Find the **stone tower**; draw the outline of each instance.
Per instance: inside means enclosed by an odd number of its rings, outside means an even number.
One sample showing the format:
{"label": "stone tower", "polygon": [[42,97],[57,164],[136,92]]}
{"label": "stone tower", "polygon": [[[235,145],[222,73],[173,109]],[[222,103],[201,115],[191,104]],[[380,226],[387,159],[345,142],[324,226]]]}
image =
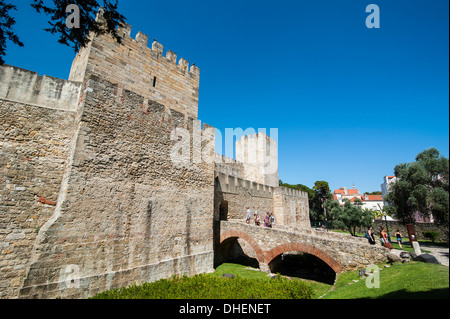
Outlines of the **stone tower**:
{"label": "stone tower", "polygon": [[279,182],[278,177],[278,163],[277,146],[275,141],[263,132],[259,132],[251,135],[243,136],[240,140],[236,141],[236,160],[243,163],[243,178],[250,181],[274,187],[278,187]]}
{"label": "stone tower", "polygon": [[[155,101],[164,105],[168,109],[172,109],[196,119],[198,112],[199,84],[200,69],[193,64],[189,69],[189,62],[181,57],[177,64],[177,54],[169,50],[163,56],[163,46],[155,39],[149,49],[148,44],[148,36],[139,31],[133,40],[131,36],[131,26],[127,24],[118,28],[118,32],[122,37],[122,44],[118,43],[112,36],[93,36],[88,45],[80,50],[72,64],[69,80],[81,82],[89,75],[95,75],[120,86],[119,90],[126,89],[138,94],[149,100]],[[97,16],[97,21],[103,21],[101,9]]]}

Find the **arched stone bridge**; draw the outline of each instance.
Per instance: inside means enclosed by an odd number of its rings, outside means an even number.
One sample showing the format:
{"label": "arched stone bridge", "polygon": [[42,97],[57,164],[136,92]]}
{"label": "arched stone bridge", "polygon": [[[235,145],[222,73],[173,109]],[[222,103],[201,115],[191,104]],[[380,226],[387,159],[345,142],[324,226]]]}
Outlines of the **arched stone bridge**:
{"label": "arched stone bridge", "polygon": [[344,234],[322,231],[311,229],[291,229],[278,225],[274,228],[259,227],[239,220],[220,221],[220,243],[217,254],[226,254],[228,250],[233,248],[238,238],[242,244],[244,252],[248,255],[257,259],[261,270],[270,272],[269,264],[279,255],[286,252],[296,251],[308,253],[317,257],[323,261],[337,273],[366,267],[371,264],[375,264],[387,260],[388,249],[379,245],[370,245],[365,238],[359,238]]}

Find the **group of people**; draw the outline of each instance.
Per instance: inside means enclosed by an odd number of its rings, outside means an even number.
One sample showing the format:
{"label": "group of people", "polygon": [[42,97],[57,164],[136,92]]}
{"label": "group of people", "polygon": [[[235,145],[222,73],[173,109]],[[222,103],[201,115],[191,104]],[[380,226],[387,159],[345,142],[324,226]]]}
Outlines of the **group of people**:
{"label": "group of people", "polygon": [[[380,234],[379,234],[381,241],[383,245],[387,246],[390,242],[387,237],[387,232],[384,226],[381,226],[380,229]],[[365,236],[368,240],[370,244],[374,245],[375,243],[375,236],[373,231],[373,227],[370,226]],[[403,237],[399,230],[400,229],[397,229],[395,235],[397,239],[397,242],[400,248],[402,248],[402,237]]]}
{"label": "group of people", "polygon": [[[263,222],[264,223],[264,227],[267,227],[272,228],[275,223],[275,219],[272,213],[266,212]],[[261,224],[260,218],[259,214],[257,210],[255,210],[254,215],[254,222],[256,226],[260,226]],[[252,212],[250,209],[250,207],[247,207],[246,223],[249,224],[250,224],[252,216]]]}

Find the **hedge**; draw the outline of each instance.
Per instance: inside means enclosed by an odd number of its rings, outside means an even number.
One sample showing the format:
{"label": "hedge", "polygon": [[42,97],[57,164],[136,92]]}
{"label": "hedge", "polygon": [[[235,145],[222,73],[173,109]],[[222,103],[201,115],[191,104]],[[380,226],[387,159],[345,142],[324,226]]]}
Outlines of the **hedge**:
{"label": "hedge", "polygon": [[168,279],[164,279],[150,283],[143,283],[139,285],[134,284],[128,287],[115,289],[103,292],[91,298],[94,299],[309,299],[314,298],[314,291],[307,283],[300,281],[292,280],[278,276],[274,279],[268,280],[258,280],[242,278],[238,276],[234,278],[218,278],[210,274],[200,274],[192,277],[184,276],[174,276]]}

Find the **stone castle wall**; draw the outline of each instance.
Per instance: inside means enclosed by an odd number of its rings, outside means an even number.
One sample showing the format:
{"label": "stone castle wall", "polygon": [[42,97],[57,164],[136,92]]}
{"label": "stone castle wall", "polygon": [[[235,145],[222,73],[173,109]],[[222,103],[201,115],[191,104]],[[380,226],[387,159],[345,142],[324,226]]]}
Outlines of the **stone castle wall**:
{"label": "stone castle wall", "polygon": [[26,274],[26,269],[32,254],[33,247],[38,231],[52,215],[56,205],[65,163],[69,155],[70,142],[75,132],[74,121],[76,113],[73,111],[76,107],[81,84],[39,75],[33,72],[10,66],[0,66],[0,298],[16,297]]}
{"label": "stone castle wall", "polygon": [[[416,223],[414,226],[418,240],[428,239],[423,235],[423,232],[430,231],[437,231],[439,234],[437,241],[444,241],[449,242],[449,231],[448,227],[443,226],[432,223]],[[403,241],[409,241],[408,237],[408,233],[406,227],[406,225],[399,221],[387,221],[387,226],[392,237],[396,237],[394,235],[397,229],[398,229],[403,236]],[[386,221],[382,220],[374,220],[374,229],[376,234],[378,234],[381,226],[386,227]],[[366,231],[365,229],[361,229],[361,231]]]}
{"label": "stone castle wall", "polygon": [[[86,297],[106,289],[128,285],[134,282],[158,280],[176,274],[191,274],[213,271],[213,235],[214,161],[193,163],[194,153],[201,154],[209,139],[214,146],[214,135],[207,124],[203,124],[202,140],[195,140],[193,130],[197,125],[199,69],[183,59],[176,63],[176,54],[169,51],[162,57],[162,46],[155,41],[151,49],[147,48],[146,36],[139,32],[135,39],[130,38],[130,26],[120,29],[125,35],[123,45],[119,45],[107,36],[97,37],[77,55],[72,66],[70,81],[41,76],[33,72],[10,66],[0,66],[0,121],[1,165],[0,196],[2,200],[0,222],[3,227],[0,233],[0,298]],[[190,133],[189,162],[175,163],[170,159],[177,137],[173,133],[177,127]],[[77,277],[77,284],[71,285],[70,277]],[[214,157],[213,148],[208,156]]]}
{"label": "stone castle wall", "polygon": [[310,223],[308,193],[285,187],[279,187],[275,189],[273,197],[273,211],[280,225],[285,225],[291,227],[295,227],[303,229],[310,229]]}
{"label": "stone castle wall", "polygon": [[6,100],[55,109],[70,111],[76,111],[80,91],[81,83],[72,81],[63,80],[47,76],[39,76],[37,73],[12,66],[6,65],[0,66],[0,98]]}
{"label": "stone castle wall", "polygon": [[[151,49],[147,47],[148,37],[139,31],[134,40],[130,37],[131,26],[118,29],[124,37],[121,45],[109,36],[95,36],[89,44],[79,52],[73,62],[69,81],[38,75],[33,72],[9,66],[0,66],[0,200],[0,298],[85,298],[107,289],[126,286],[136,282],[152,281],[178,274],[194,274],[213,271],[214,248],[218,230],[214,226],[224,211],[227,218],[245,218],[246,207],[258,208],[262,218],[265,212],[274,212],[277,223],[300,227],[308,214],[306,194],[278,188],[278,175],[266,179],[266,169],[233,160],[220,164],[213,161],[195,161],[199,154],[205,155],[205,145],[214,145],[214,129],[206,124],[200,129],[197,120],[198,107],[199,69],[169,51],[163,56],[163,46],[155,40]],[[174,148],[179,141],[178,128],[189,133],[187,161],[177,162],[173,160]],[[267,154],[266,146],[272,142],[264,136],[264,146],[254,149],[261,156]],[[203,134],[200,140],[193,133],[199,128]],[[214,148],[207,154],[214,159]],[[253,179],[246,178],[250,170]],[[270,156],[277,159],[274,151]]]}
{"label": "stone castle wall", "polygon": [[232,176],[216,172],[215,199],[216,204],[215,206],[217,219],[223,220],[234,219],[240,219],[245,220],[247,207],[250,207],[253,213],[257,210],[262,221],[266,212],[273,212],[273,187],[245,180]]}
{"label": "stone castle wall", "polygon": [[231,176],[237,177],[243,179],[244,175],[243,170],[244,172],[244,163],[242,163],[228,157],[215,153],[215,172],[220,173]]}
{"label": "stone castle wall", "polygon": [[[76,121],[77,131],[61,186],[58,201],[52,216],[39,231],[20,297],[87,297],[104,290],[143,281],[152,281],[169,277],[174,274],[192,274],[212,271],[213,248],[212,243],[212,221],[213,199],[213,164],[202,163],[176,167],[168,158],[175,141],[171,140],[170,133],[176,127],[189,127],[189,117],[174,110],[169,114],[164,106],[127,90],[119,90],[117,85],[91,75],[87,82]],[[76,268],[80,287],[74,287],[66,280]]]}
{"label": "stone castle wall", "polygon": [[262,223],[266,212],[273,213],[277,224],[293,227],[310,229],[308,197],[307,193],[300,191],[282,187],[274,187],[245,180],[237,177],[224,174],[216,171],[215,202],[216,202],[215,209],[216,219],[225,220],[234,219],[245,220],[247,207],[250,207],[253,214],[257,209]]}
{"label": "stone castle wall", "polygon": [[16,296],[25,276],[26,267],[30,259],[33,246],[38,231],[50,217],[54,211],[63,174],[64,164],[68,156],[70,141],[74,132],[73,127],[74,113],[15,102],[0,99],[0,239],[0,297],[7,297]]}

